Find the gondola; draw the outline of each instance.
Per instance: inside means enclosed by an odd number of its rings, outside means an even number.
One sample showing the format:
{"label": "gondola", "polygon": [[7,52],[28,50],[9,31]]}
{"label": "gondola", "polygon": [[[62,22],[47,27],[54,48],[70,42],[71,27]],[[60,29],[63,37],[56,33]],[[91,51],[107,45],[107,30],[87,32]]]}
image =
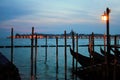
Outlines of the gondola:
{"label": "gondola", "polygon": [[[94,55],[94,60],[93,60],[89,57],[87,57],[83,55],[80,53],[75,52],[70,48],[71,55],[75,57],[74,58],[83,66],[81,67],[87,67],[93,65],[99,64],[104,62],[104,60],[103,56],[102,56],[97,53],[98,54],[94,53],[95,54],[97,55]],[[102,59],[101,60],[101,58],[102,58]]]}
{"label": "gondola", "polygon": [[91,55],[92,55],[95,61],[99,61],[99,63],[104,62],[104,56],[99,53],[95,51],[90,51],[90,48],[88,46],[88,51],[90,54]]}
{"label": "gondola", "polygon": [[[75,52],[70,48],[70,53],[71,51],[72,57],[73,55],[75,59],[76,58],[79,63],[83,66],[83,68],[79,68],[75,74],[78,75],[81,79],[86,80],[107,80],[105,79],[109,80],[113,80],[114,76],[112,75],[114,75],[114,71],[115,69],[114,64],[110,64],[109,67],[109,71],[107,71],[108,67],[106,63],[104,63],[104,56],[100,55],[99,54],[100,53],[94,52],[96,51],[91,51],[92,53],[93,57],[94,57],[94,61],[97,62],[92,65],[91,64],[91,58],[84,56],[82,54]],[[120,78],[119,74],[120,70],[120,65],[118,64],[116,64],[117,71],[115,72],[116,76],[115,74],[116,79],[114,80],[119,80]],[[109,73],[109,76],[107,76],[107,73]],[[100,60],[98,59],[102,58],[102,60]],[[100,56],[98,58],[98,54]],[[97,55],[93,55],[93,54],[95,54]]]}
{"label": "gondola", "polygon": [[21,80],[19,73],[19,72],[16,66],[12,63],[1,53],[0,54],[0,80]]}
{"label": "gondola", "polygon": [[[114,54],[112,54],[110,52],[110,56],[114,56],[115,53],[117,56],[120,56],[120,52],[117,48],[113,49],[111,46],[110,49]],[[108,52],[106,52],[100,47],[100,50],[103,55],[106,55],[104,54]]]}
{"label": "gondola", "polygon": [[91,65],[91,59],[90,58],[83,55],[79,53],[75,52],[70,48],[71,55],[74,56],[75,59],[80,63],[82,67],[86,67]]}
{"label": "gondola", "polygon": [[118,57],[120,57],[120,50],[119,52],[118,48],[113,49],[112,47],[110,48],[113,53]]}
{"label": "gondola", "polygon": [[[95,60],[94,58],[95,63],[93,64],[91,64],[91,58],[84,56],[80,53],[74,52],[70,47],[70,51],[72,55],[72,57],[73,55],[76,60],[77,58],[77,60],[82,66],[82,68],[79,68],[75,74],[79,76],[81,79],[86,80],[106,80],[106,63],[103,63],[105,62],[98,59],[100,58],[95,58],[95,55],[94,56]],[[110,72],[109,70],[110,73],[109,80],[113,79],[113,75],[112,77],[114,70],[114,66],[115,65],[111,64],[109,66]],[[115,66],[118,68],[116,73],[116,75],[117,73],[116,78],[119,78],[118,74],[120,70],[120,67],[119,67],[120,65],[118,64]],[[104,58],[104,56],[100,57],[103,58]],[[98,53],[95,54],[99,55]],[[94,52],[93,52],[94,54],[96,53]],[[115,79],[118,80],[120,79]]]}
{"label": "gondola", "polygon": [[107,56],[108,56],[111,63],[114,63],[114,60],[117,60],[117,63],[120,63],[120,54],[119,56],[117,52],[115,57],[115,53],[116,51],[111,48],[110,47],[111,52],[112,50],[114,54],[110,53],[108,53],[105,51],[100,47],[100,50],[103,55],[105,55],[105,52]]}
{"label": "gondola", "polygon": [[[105,55],[105,53],[108,54],[107,52],[102,49],[102,47],[100,47],[100,50],[103,55]],[[110,56],[115,56],[111,53],[109,53]],[[110,50],[111,50],[111,49],[110,48]]]}
{"label": "gondola", "polygon": [[105,51],[100,47],[101,54],[102,53],[105,57],[105,52],[107,56],[109,54],[110,59],[113,60],[114,59],[114,55],[112,53],[108,53]]}

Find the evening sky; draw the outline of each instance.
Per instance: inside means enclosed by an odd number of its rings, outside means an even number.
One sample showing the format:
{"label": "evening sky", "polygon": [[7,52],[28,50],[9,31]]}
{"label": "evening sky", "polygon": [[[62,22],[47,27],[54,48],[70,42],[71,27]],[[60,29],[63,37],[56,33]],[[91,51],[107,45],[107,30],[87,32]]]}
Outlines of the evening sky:
{"label": "evening sky", "polygon": [[106,31],[106,26],[105,22],[101,21],[101,15],[103,14],[107,7],[108,7],[111,9],[110,18],[110,33],[113,34],[120,34],[120,11],[120,0],[1,0],[0,3],[0,37],[8,36],[10,35],[10,31],[13,26],[15,33],[22,33],[28,34],[26,33],[31,33],[31,29],[34,25],[35,29],[35,32],[40,33],[51,33],[56,34],[63,33],[65,29],[67,32],[67,33],[73,30],[78,33],[87,34],[94,32],[95,33],[103,33],[103,35]]}

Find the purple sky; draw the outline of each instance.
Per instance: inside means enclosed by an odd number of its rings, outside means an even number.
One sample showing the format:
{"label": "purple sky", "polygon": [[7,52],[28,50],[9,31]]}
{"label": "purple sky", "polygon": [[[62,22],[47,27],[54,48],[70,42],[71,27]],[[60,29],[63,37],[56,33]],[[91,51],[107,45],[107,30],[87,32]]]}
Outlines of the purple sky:
{"label": "purple sky", "polygon": [[106,7],[109,7],[111,9],[110,18],[110,33],[113,34],[120,34],[120,23],[119,25],[120,19],[120,1],[118,0],[76,0],[1,0],[0,3],[0,16],[1,14],[0,21],[0,37],[5,37],[10,35],[10,31],[13,26],[15,33],[31,33],[31,29],[34,25],[35,29],[35,32],[42,33],[63,33],[65,29],[68,33],[69,32],[73,29],[75,32],[80,33],[93,33],[91,32],[98,33],[103,33],[103,35],[106,31],[106,27],[105,22],[101,21],[101,16],[106,9]]}

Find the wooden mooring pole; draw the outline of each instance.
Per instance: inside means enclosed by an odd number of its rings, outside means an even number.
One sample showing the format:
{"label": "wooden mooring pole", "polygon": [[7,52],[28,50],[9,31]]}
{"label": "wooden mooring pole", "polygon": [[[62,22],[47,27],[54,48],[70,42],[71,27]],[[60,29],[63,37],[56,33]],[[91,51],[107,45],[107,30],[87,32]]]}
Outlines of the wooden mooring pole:
{"label": "wooden mooring pole", "polygon": [[92,64],[92,59],[91,48],[91,36],[89,36],[89,46],[88,46],[90,51],[88,52],[90,52],[89,55],[89,56],[91,60],[91,66]]}
{"label": "wooden mooring pole", "polygon": [[[72,30],[72,44],[73,52],[75,48],[74,37],[74,32]],[[74,57],[73,55],[72,62],[72,66],[74,72]]]}
{"label": "wooden mooring pole", "polygon": [[117,59],[118,53],[116,52],[117,50],[117,48],[116,48],[118,44],[117,41],[117,36],[115,36],[114,39],[114,51],[115,49],[114,58],[114,71],[113,76],[113,80],[116,80],[116,74],[117,76],[116,72],[117,68],[116,70],[117,66],[116,68],[117,61]]}
{"label": "wooden mooring pole", "polygon": [[66,35],[66,31],[64,31],[64,41],[65,43],[64,52],[65,64],[65,80],[67,80],[67,42]]}
{"label": "wooden mooring pole", "polygon": [[107,80],[108,80],[108,73],[109,75],[108,68],[109,68],[108,65],[108,55],[107,57],[108,54],[106,50],[107,45],[106,47],[107,44],[106,43],[107,37],[105,33],[103,37],[104,41],[104,48],[105,60],[105,70],[104,68],[105,73],[105,77],[103,77]]}
{"label": "wooden mooring pole", "polygon": [[[76,36],[76,51],[78,54],[78,33]],[[77,71],[78,65],[77,60],[78,62],[78,55],[77,53],[76,64],[76,73]]]}
{"label": "wooden mooring pole", "polygon": [[95,58],[94,53],[94,48],[95,50],[94,46],[95,48],[94,43],[94,33],[92,31],[91,40],[91,50],[92,60],[92,64],[94,64],[94,56]]}
{"label": "wooden mooring pole", "polygon": [[94,59],[93,54],[93,49],[92,45],[93,47],[92,35],[90,35],[89,38],[89,47],[88,45],[89,49],[89,53],[91,61],[91,67],[94,63]]}
{"label": "wooden mooring pole", "polygon": [[56,80],[58,80],[58,37],[56,37]]}
{"label": "wooden mooring pole", "polygon": [[[78,65],[78,34],[76,34],[76,50],[77,54],[75,55],[77,55],[76,62],[76,72],[77,74]],[[77,75],[75,76],[75,80],[77,80]]]}
{"label": "wooden mooring pole", "polygon": [[33,55],[34,57],[33,52],[34,40],[33,38],[34,34],[34,27],[32,27],[32,31],[31,38],[31,80],[34,80],[33,67]]}
{"label": "wooden mooring pole", "polygon": [[58,73],[58,37],[56,37],[56,73]]}
{"label": "wooden mooring pole", "polygon": [[37,41],[38,43],[37,39],[37,35],[36,34],[35,41],[35,78],[37,78]]}
{"label": "wooden mooring pole", "polygon": [[103,37],[104,41],[104,48],[105,60],[105,64],[107,64],[107,58],[106,47],[106,35],[105,33]]}
{"label": "wooden mooring pole", "polygon": [[13,64],[13,28],[11,28],[11,61]]}
{"label": "wooden mooring pole", "polygon": [[92,38],[91,36],[92,44],[92,50],[94,53],[94,33],[92,31]]}
{"label": "wooden mooring pole", "polygon": [[47,46],[48,48],[47,43],[47,34],[45,37],[45,46],[46,44],[45,51],[45,65],[47,61]]}

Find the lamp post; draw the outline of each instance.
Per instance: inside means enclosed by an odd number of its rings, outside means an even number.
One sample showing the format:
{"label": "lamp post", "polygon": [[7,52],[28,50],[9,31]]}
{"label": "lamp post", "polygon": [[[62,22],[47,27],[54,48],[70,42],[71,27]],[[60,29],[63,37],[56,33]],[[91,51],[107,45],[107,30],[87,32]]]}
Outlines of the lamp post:
{"label": "lamp post", "polygon": [[110,9],[108,8],[106,8],[106,10],[102,16],[102,20],[106,21],[106,28],[107,40],[107,54],[108,52],[107,57],[107,64],[109,64],[110,60],[109,61],[110,48],[110,40],[109,27],[109,17]]}
{"label": "lamp post", "polygon": [[107,41],[107,52],[106,56],[107,60],[106,58],[107,62],[106,60],[107,64],[106,67],[107,71],[106,76],[106,80],[109,80],[110,74],[109,73],[110,59],[109,57],[110,53],[110,40],[109,27],[109,17],[110,9],[108,8],[106,8],[106,10],[102,16],[102,20],[106,21],[106,27]]}

